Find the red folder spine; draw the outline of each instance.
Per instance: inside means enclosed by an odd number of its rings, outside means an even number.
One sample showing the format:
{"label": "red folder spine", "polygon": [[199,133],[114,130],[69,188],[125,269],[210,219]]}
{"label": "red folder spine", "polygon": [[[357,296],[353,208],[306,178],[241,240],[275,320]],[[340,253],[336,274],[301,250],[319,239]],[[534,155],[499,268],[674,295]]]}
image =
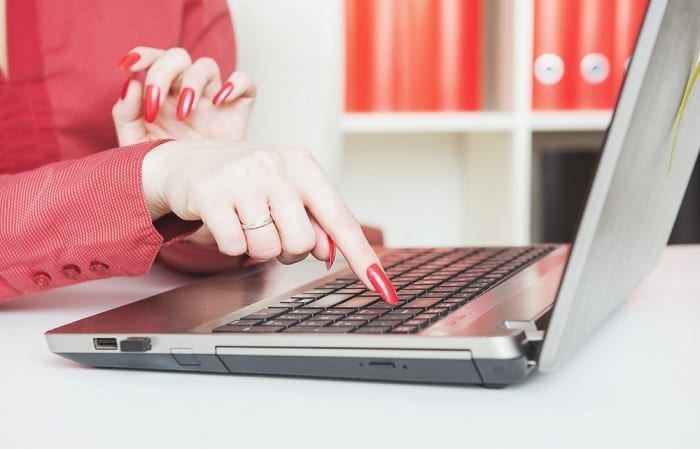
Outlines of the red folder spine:
{"label": "red folder spine", "polygon": [[629,63],[648,3],[648,0],[615,0],[614,26],[615,30],[615,49],[613,59],[612,73],[615,92],[619,94],[623,79]]}
{"label": "red folder spine", "polygon": [[346,24],[345,43],[346,47],[345,108],[347,112],[366,112],[371,110],[371,102],[373,95],[373,69],[372,65],[374,47],[373,42],[374,20],[372,4],[374,0],[345,0]]}
{"label": "red folder spine", "polygon": [[438,109],[439,97],[439,82],[440,78],[439,69],[439,2],[434,0],[401,0],[396,2],[394,38],[396,42],[394,60],[395,75],[394,77],[395,109],[401,111],[433,111]]}
{"label": "red folder spine", "polygon": [[393,64],[394,60],[393,55],[395,46],[393,28],[396,0],[374,0],[373,34],[374,42],[371,67],[373,68],[372,81],[372,88],[373,96],[371,100],[372,111],[389,111],[394,108],[393,75],[395,69]]}
{"label": "red folder spine", "polygon": [[613,77],[611,73],[614,48],[614,32],[613,28],[614,2],[610,0],[582,0],[579,5],[579,39],[577,57],[578,64],[577,89],[577,106],[581,109],[611,109],[614,105],[616,95]]}
{"label": "red folder spine", "polygon": [[440,0],[440,77],[439,110],[478,110],[481,106],[482,78],[482,14],[483,8],[481,0]]}
{"label": "red folder spine", "polygon": [[571,109],[576,106],[576,81],[577,77],[576,54],[577,21],[576,16],[579,0],[534,0],[534,22],[532,104],[534,110],[548,110]]}

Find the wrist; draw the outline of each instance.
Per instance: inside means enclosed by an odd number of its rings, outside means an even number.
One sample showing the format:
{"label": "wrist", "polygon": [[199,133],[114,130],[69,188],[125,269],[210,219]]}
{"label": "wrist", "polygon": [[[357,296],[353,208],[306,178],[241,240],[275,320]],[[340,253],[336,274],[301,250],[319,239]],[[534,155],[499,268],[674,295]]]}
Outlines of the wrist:
{"label": "wrist", "polygon": [[164,194],[163,183],[164,176],[163,175],[165,165],[165,154],[167,150],[168,141],[155,147],[144,156],[142,164],[142,180],[145,203],[151,217],[152,222],[171,212]]}

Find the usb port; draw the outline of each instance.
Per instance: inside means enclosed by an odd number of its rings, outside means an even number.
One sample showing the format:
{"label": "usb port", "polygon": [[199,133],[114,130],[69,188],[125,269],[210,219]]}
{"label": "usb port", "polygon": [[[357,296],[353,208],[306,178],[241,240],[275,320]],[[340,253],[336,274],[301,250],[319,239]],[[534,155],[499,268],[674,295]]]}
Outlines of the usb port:
{"label": "usb port", "polygon": [[97,350],[116,350],[118,347],[116,338],[94,338],[93,340],[94,348]]}

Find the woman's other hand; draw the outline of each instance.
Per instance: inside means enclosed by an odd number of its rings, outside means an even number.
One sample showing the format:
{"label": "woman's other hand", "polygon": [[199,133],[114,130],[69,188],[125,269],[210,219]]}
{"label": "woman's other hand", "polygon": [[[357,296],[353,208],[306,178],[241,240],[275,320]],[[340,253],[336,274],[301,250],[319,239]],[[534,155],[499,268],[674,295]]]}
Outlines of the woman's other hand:
{"label": "woman's other hand", "polygon": [[204,57],[193,61],[187,51],[181,48],[173,48],[166,50],[144,47],[136,47],[123,58],[118,67],[130,72],[119,99],[113,108],[113,117],[119,142],[122,146],[159,138],[186,139],[222,139],[241,140],[245,138],[248,121],[255,102],[256,87],[246,74],[237,71],[222,81],[218,65],[213,59]]}
{"label": "woman's other hand", "polygon": [[185,220],[202,220],[212,233],[220,252],[232,256],[246,254],[258,259],[277,259],[283,263],[293,263],[303,259],[310,253],[318,259],[332,263],[335,242],[361,281],[392,304],[398,301],[396,293],[379,263],[378,257],[367,241],[357,221],[311,154],[302,149],[266,147],[241,141],[212,140],[180,141],[162,143],[147,154],[143,163],[143,181],[145,200],[153,220],[171,212]]}

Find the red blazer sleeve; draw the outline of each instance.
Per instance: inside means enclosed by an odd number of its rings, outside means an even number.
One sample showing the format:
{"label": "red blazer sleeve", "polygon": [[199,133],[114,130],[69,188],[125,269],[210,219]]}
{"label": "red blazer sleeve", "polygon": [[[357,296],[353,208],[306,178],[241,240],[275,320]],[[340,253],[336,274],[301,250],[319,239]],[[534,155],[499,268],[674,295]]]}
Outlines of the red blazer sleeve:
{"label": "red blazer sleeve", "polygon": [[[225,81],[236,68],[236,48],[231,16],[226,0],[189,0],[184,8],[183,29],[181,46],[189,51],[193,60],[202,57],[210,57],[218,62],[222,78]],[[216,246],[205,246],[184,242],[180,242],[162,249],[160,253],[160,260],[171,268],[176,270],[190,273],[209,274],[239,267],[244,263],[246,257],[232,257],[221,254]]]}
{"label": "red blazer sleeve", "polygon": [[183,222],[171,214],[153,224],[144,201],[141,171],[143,156],[162,141],[154,141],[101,152],[84,158],[54,163],[32,171],[0,177],[0,301],[16,296],[95,279],[117,276],[133,276],[146,274],[164,242],[175,241],[201,226],[201,222]]}
{"label": "red blazer sleeve", "polygon": [[226,0],[188,0],[185,6],[182,24],[182,31],[181,46],[189,51],[193,60],[202,57],[210,57],[216,60],[219,65],[222,77],[224,81],[236,68],[236,49],[234,33],[231,16]]}

